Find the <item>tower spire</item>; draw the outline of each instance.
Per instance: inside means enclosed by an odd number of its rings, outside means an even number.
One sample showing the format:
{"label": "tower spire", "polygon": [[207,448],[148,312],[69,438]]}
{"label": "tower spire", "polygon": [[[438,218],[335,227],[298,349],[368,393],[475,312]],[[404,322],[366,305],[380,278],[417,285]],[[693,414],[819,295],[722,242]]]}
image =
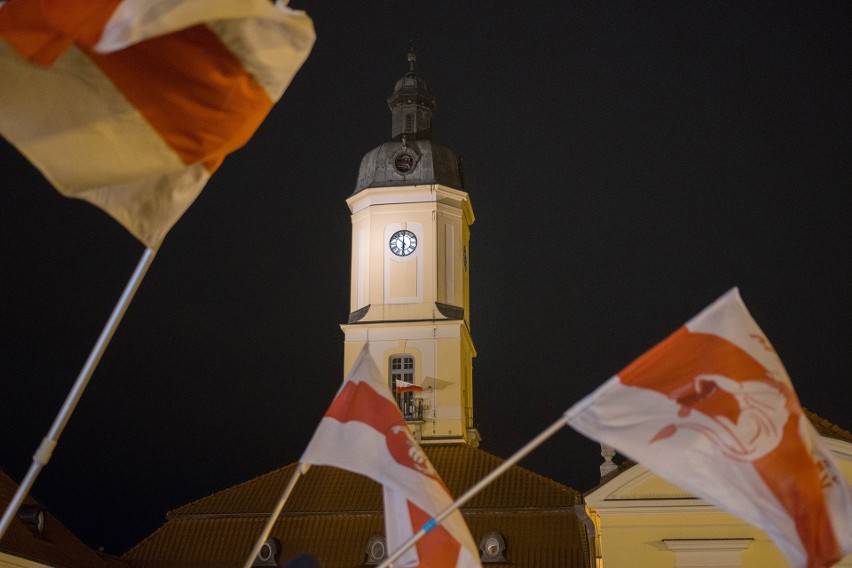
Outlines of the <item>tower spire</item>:
{"label": "tower spire", "polygon": [[410,141],[416,139],[422,140],[430,139],[432,132],[431,126],[432,114],[436,106],[434,99],[425,80],[415,72],[416,55],[411,45],[407,55],[409,70],[395,85],[394,91],[387,101],[392,115],[392,138],[399,141],[404,133]]}
{"label": "tower spire", "polygon": [[413,49],[413,37],[410,41],[409,50],[407,55],[407,59],[409,63],[409,70],[412,74],[415,70],[416,55]]}
{"label": "tower spire", "polygon": [[417,57],[411,40],[407,54],[408,69],[396,83],[387,103],[391,114],[391,139],[363,157],[354,193],[358,193],[368,187],[405,186],[440,183],[451,188],[463,190],[461,163],[458,157],[449,149],[432,142],[432,115],[437,105],[427,83],[415,70]]}

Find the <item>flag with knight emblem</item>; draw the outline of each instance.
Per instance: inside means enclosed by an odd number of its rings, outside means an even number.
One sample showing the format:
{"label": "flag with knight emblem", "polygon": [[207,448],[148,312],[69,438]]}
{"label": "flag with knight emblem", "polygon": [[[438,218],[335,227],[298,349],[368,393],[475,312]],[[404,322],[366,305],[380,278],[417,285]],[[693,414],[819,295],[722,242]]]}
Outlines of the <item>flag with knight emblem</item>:
{"label": "flag with knight emblem", "polygon": [[[383,486],[386,535],[389,552],[393,552],[435,516],[452,504],[452,497],[438,474],[410,432],[396,403],[365,346],[323,418],[301,459],[301,463],[333,466],[367,476]],[[427,534],[394,565],[428,568],[464,568],[479,567],[478,551],[460,512],[455,511]]]}
{"label": "flag with knight emblem", "polygon": [[852,550],[852,492],[831,455],[804,414],[790,380],[776,352],[745,307],[737,289],[733,289],[566,412],[568,423],[581,433],[613,447],[665,479],[762,529],[769,535],[794,568],[814,568],[830,566]]}

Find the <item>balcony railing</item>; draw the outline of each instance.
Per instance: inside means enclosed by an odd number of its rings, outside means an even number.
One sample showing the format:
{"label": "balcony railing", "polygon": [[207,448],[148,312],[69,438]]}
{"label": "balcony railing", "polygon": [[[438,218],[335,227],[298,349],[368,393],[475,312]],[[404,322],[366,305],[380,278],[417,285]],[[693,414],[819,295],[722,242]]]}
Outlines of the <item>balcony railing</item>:
{"label": "balcony railing", "polygon": [[423,415],[423,400],[419,398],[415,398],[412,393],[404,393],[397,395],[397,400],[405,420],[409,422],[421,422],[424,420]]}

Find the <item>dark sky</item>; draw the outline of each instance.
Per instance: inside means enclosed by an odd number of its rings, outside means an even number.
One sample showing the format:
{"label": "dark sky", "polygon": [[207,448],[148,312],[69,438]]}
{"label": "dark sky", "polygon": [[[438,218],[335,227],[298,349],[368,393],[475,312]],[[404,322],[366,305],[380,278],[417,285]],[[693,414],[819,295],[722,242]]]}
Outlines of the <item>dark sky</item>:
{"label": "dark sky", "polygon": [[[121,554],[164,522],[165,511],[297,460],[342,380],[342,331],[349,309],[350,220],[345,198],[353,191],[361,156],[391,136],[386,99],[405,70],[409,38],[414,38],[418,69],[437,98],[433,138],[461,155],[476,220],[471,237],[472,335],[479,354],[474,363],[475,418],[484,449],[506,458],[584,395],[735,285],[786,365],[804,406],[851,430],[852,308],[849,267],[852,256],[852,3],[843,0],[800,2],[572,2],[512,3],[472,1],[292,2],[313,16],[318,35],[315,50],[250,144],[227,159],[198,200],[167,237],[33,494],[88,544]],[[98,208],[60,196],[4,141],[0,154],[0,467],[20,481],[144,248]],[[595,485],[599,460],[597,445],[566,429],[521,464],[581,491]]]}

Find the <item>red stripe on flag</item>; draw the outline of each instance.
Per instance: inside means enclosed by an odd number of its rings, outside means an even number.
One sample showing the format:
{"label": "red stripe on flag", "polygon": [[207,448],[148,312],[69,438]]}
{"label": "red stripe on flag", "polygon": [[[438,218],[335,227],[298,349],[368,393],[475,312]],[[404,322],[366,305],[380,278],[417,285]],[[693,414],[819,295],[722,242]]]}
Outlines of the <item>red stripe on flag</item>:
{"label": "red stripe on flag", "polygon": [[843,556],[825,502],[821,465],[814,462],[799,433],[799,421],[802,415],[801,411],[791,413],[784,429],[784,435],[778,447],[772,452],[752,463],[767,485],[794,521],[799,537],[808,556],[808,568],[821,568],[833,565]]}
{"label": "red stripe on flag", "polygon": [[203,163],[210,173],[220,165],[225,155],[243,146],[259,126],[272,107],[273,102],[266,92],[233,54],[210,29],[202,24],[173,33],[149,39],[112,53],[102,54],[89,51],[88,55],[175,151],[186,164]]}
{"label": "red stripe on flag", "polygon": [[98,41],[105,25],[121,0],[8,0],[0,11],[0,36],[4,39],[23,57],[36,64],[47,65],[51,63],[57,58],[73,43],[92,46]]}
{"label": "red stripe on flag", "polygon": [[89,0],[9,0],[0,11],[0,36],[32,63],[49,65],[73,43],[81,48],[152,126],[185,164],[202,163],[211,173],[220,165],[225,155],[243,146],[259,126],[274,104],[267,93],[234,55],[208,27],[200,25],[143,41],[116,52],[104,54],[91,51],[120,0],[93,2]]}
{"label": "red stripe on flag", "polygon": [[[439,524],[416,543],[419,560],[418,568],[449,568],[457,565],[461,544],[443,526]],[[432,517],[408,500],[408,504],[413,530],[417,531],[425,525]]]}
{"label": "red stripe on flag", "polygon": [[398,408],[394,403],[379,394],[366,382],[347,382],[330,406],[325,416],[336,420],[342,423],[353,421],[361,422],[373,428],[385,437],[393,426],[401,425],[407,428]]}

